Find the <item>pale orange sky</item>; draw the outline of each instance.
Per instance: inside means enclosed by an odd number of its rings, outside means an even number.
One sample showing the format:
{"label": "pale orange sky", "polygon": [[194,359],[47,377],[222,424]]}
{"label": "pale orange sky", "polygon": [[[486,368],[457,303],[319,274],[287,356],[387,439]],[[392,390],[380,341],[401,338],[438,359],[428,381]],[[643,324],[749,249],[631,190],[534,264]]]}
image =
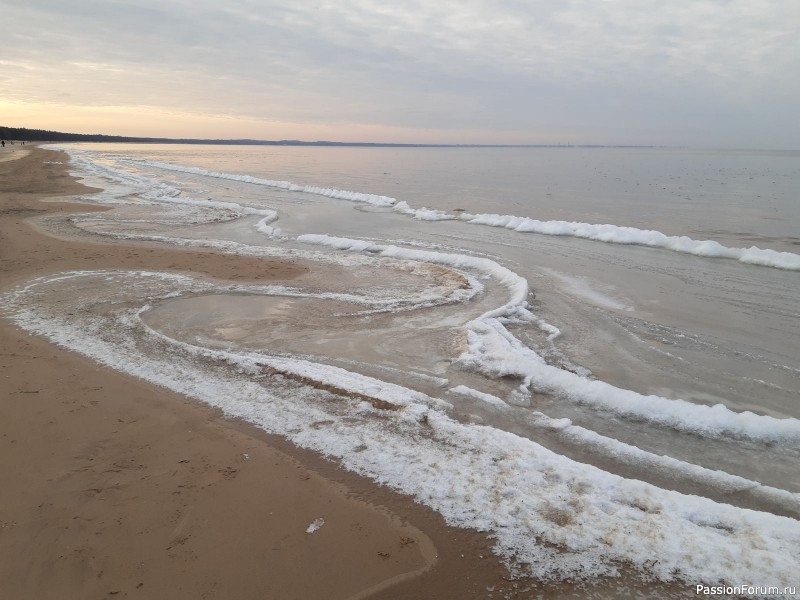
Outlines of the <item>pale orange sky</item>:
{"label": "pale orange sky", "polygon": [[[320,140],[413,143],[529,143],[531,132],[499,132],[488,130],[447,130],[398,127],[352,123],[326,124],[275,121],[237,116],[213,115],[171,112],[156,107],[140,106],[115,106],[85,107],[49,103],[0,101],[0,111],[3,126],[22,127],[77,133],[149,137],[220,139],[266,139],[270,140],[291,139],[314,141]],[[536,139],[557,141],[565,136],[555,133],[541,133]]]}

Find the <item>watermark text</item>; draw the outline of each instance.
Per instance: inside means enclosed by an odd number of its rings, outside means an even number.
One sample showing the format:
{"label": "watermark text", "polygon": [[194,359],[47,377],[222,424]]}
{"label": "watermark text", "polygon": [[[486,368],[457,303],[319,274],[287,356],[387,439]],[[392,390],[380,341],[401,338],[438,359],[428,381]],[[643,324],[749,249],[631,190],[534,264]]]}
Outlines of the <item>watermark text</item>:
{"label": "watermark text", "polygon": [[797,586],[773,586],[751,585],[737,585],[733,586],[729,585],[709,586],[700,584],[696,586],[696,595],[717,595],[740,596],[788,596],[793,597],[797,595]]}

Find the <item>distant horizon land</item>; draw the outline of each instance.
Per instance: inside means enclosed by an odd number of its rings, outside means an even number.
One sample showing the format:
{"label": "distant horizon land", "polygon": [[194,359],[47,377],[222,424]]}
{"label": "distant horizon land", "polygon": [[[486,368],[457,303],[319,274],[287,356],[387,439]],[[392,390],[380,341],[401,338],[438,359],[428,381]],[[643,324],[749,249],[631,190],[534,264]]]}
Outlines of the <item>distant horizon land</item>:
{"label": "distant horizon land", "polygon": [[0,126],[0,139],[13,141],[36,142],[69,142],[166,144],[260,146],[327,147],[375,147],[398,148],[637,148],[644,149],[663,148],[709,150],[795,152],[799,150],[787,148],[747,148],[707,147],[665,144],[613,144],[591,143],[531,143],[527,144],[497,143],[411,143],[389,142],[353,142],[326,140],[311,141],[290,139],[274,140],[265,140],[245,138],[180,138],[145,136],[126,136],[106,134],[93,134],[73,133],[31,128]]}
{"label": "distant horizon land", "polygon": [[52,142],[80,142],[139,143],[172,144],[237,145],[300,146],[314,146],[381,147],[430,147],[434,148],[481,147],[585,147],[653,148],[658,146],[651,144],[588,144],[554,143],[511,144],[493,143],[411,143],[389,142],[351,142],[327,140],[308,141],[291,139],[273,140],[265,140],[245,138],[180,138],[141,136],[125,136],[105,134],[87,134],[63,132],[48,130],[0,126],[0,139],[39,142],[43,141]]}

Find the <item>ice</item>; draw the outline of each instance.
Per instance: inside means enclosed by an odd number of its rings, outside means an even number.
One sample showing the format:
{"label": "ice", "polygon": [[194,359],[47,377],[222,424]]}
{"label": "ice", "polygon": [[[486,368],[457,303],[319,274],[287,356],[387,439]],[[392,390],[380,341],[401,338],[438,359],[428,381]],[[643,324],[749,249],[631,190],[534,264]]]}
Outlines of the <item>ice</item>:
{"label": "ice", "polygon": [[792,270],[800,270],[800,255],[755,247],[745,248],[730,248],[712,240],[695,240],[686,236],[669,236],[656,230],[646,230],[609,224],[594,224],[553,220],[545,221],[510,215],[486,214],[474,214],[464,213],[460,218],[468,223],[503,228],[521,232],[557,236],[569,236],[611,243],[655,247],[705,257],[733,259],[743,263]]}
{"label": "ice", "polygon": [[523,380],[523,388],[556,395],[571,401],[624,416],[708,437],[723,437],[732,436],[767,443],[781,443],[796,445],[800,439],[800,420],[791,418],[779,419],[766,415],[757,415],[749,411],[735,412],[720,404],[711,406],[695,404],[681,399],[670,399],[654,395],[646,395],[616,387],[603,381],[593,380],[549,364],[533,350],[523,345],[496,319],[483,318],[467,324],[469,350],[459,358],[464,364],[493,377],[515,376]]}
{"label": "ice", "polygon": [[306,533],[312,534],[319,530],[323,525],[324,527],[325,522],[324,518],[321,517],[316,519],[311,523],[309,525],[306,530]]}
{"label": "ice", "polygon": [[542,321],[527,310],[528,282],[512,271],[487,258],[380,245],[372,242],[317,234],[297,236],[297,241],[347,250],[476,270],[494,279],[509,290],[510,297],[507,303],[480,316],[466,325],[469,350],[460,357],[462,364],[493,377],[515,376],[522,380],[522,390],[530,389],[559,395],[580,404],[588,405],[620,415],[710,437],[734,436],[764,442],[797,443],[800,439],[800,419],[781,419],[749,412],[735,412],[720,404],[709,406],[621,389],[604,382],[590,379],[548,364],[532,349],[525,346],[506,329],[502,321],[513,318],[539,322],[541,328],[557,337],[558,329]]}

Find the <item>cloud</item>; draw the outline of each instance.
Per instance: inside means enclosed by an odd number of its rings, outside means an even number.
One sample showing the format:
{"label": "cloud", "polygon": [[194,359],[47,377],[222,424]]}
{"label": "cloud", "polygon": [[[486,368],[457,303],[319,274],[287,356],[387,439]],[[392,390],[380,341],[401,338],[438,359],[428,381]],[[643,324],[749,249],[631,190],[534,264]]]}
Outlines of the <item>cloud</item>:
{"label": "cloud", "polygon": [[143,105],[252,119],[450,131],[495,132],[495,136],[528,134],[535,143],[541,135],[570,135],[573,141],[667,143],[784,145],[800,138],[797,121],[791,118],[800,98],[800,31],[800,4],[762,0],[597,1],[592,0],[420,1],[393,2],[360,0],[286,2],[245,0],[223,2],[170,0],[58,2],[0,0],[6,26],[0,61],[6,80],[1,94],[10,101],[39,102],[66,93],[78,106]]}

